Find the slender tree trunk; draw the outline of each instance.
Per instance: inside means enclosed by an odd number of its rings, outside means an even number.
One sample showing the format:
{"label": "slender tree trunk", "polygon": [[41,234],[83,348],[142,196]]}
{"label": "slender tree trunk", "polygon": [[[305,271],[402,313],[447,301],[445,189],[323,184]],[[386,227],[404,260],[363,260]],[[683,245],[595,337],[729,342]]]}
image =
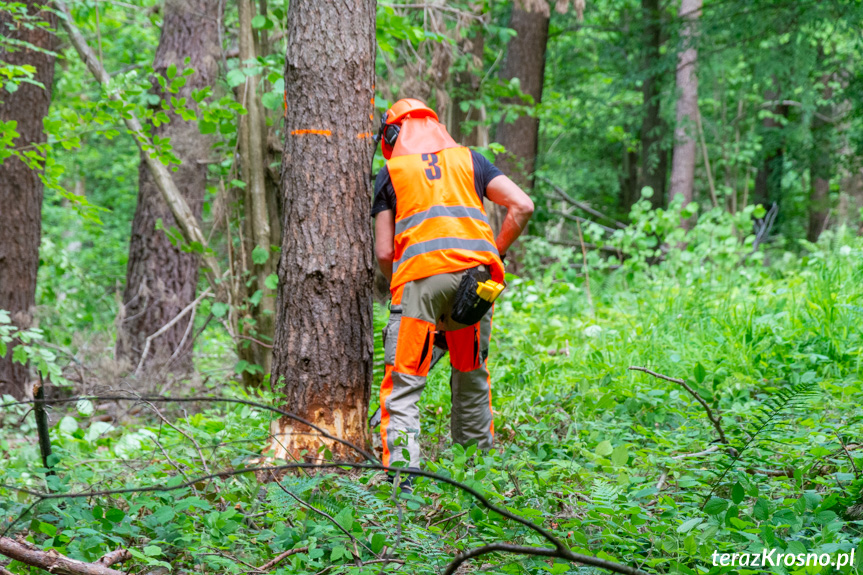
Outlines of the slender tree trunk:
{"label": "slender tree trunk", "polygon": [[[138,201],[132,227],[124,302],[124,312],[121,316],[116,348],[118,359],[126,361],[133,370],[140,361],[146,339],[165,325],[194,300],[199,276],[199,256],[172,244],[164,231],[179,227],[142,157],[139,173]],[[217,78],[220,49],[217,24],[221,19],[216,13],[222,4],[216,0],[166,0],[161,38],[154,60],[154,73],[165,76],[170,65],[182,73],[185,58],[190,58],[189,66],[195,70],[177,96],[194,103],[190,96],[193,90],[213,85]],[[211,139],[201,135],[195,122],[187,122],[171,114],[171,122],[153,128],[154,137],[170,138],[173,151],[183,162],[172,177],[196,219],[200,219],[203,200],[206,189],[207,162]],[[177,373],[191,369],[192,314],[187,315],[151,342],[145,365],[161,365]],[[169,97],[154,79],[153,90],[163,99]]]}
{"label": "slender tree trunk", "polygon": [[[0,309],[10,312],[14,325],[23,328],[30,327],[33,319],[41,230],[41,210],[43,194],[43,185],[38,173],[13,156],[0,163]],[[47,142],[42,123],[49,110],[54,73],[54,54],[21,47],[11,52],[0,51],[0,59],[11,65],[26,65],[35,67],[35,79],[45,87],[23,82],[12,94],[0,87],[0,119],[4,122],[17,122],[16,131],[19,135],[13,142],[16,148]],[[41,9],[43,1],[23,0],[28,8],[28,12],[40,21],[48,23],[52,31],[13,23],[9,13],[0,11],[0,28],[6,38],[28,43],[52,53],[56,44],[54,32],[58,20],[53,12]],[[25,385],[28,380],[28,367],[12,362],[12,349],[10,345],[5,358],[0,357],[0,395],[9,394],[19,399],[26,394]]]}
{"label": "slender tree trunk", "polygon": [[464,110],[460,109],[462,102],[477,100],[480,94],[480,84],[483,67],[484,37],[481,25],[479,25],[473,37],[465,37],[459,43],[459,48],[469,57],[469,64],[466,69],[456,74],[454,79],[455,87],[455,93],[453,105],[453,127],[452,134],[456,140],[466,146],[481,146],[480,127],[475,125],[469,130],[465,129],[468,121],[472,123],[481,120],[482,109],[471,106]]}
{"label": "slender tree trunk", "polygon": [[[773,115],[764,118],[761,129],[763,145],[765,152],[763,163],[756,176],[752,202],[766,206],[781,202],[783,169],[784,165],[784,143],[783,124],[777,120],[776,116],[788,118],[789,109],[788,105],[776,104],[769,107]],[[773,101],[781,99],[779,90],[768,90],[765,95],[768,101]]]}
{"label": "slender tree trunk", "polygon": [[[370,138],[375,56],[375,0],[361,0],[340,4],[297,0],[290,2],[285,79],[288,103],[282,185],[286,225],[283,233],[272,380],[273,388],[284,397],[283,407],[326,429],[333,435],[364,447],[368,438],[366,422],[372,378],[372,271],[371,228],[368,211],[371,200],[368,169],[372,145]],[[308,450],[306,458],[316,458],[321,441],[305,426],[285,418],[272,423],[273,449],[276,459]],[[356,454],[339,444],[327,443],[335,458],[356,458]]]}
{"label": "slender tree trunk", "polygon": [[679,54],[676,75],[676,83],[678,94],[676,109],[676,119],[675,138],[672,161],[671,184],[669,194],[669,199],[679,196],[684,197],[684,206],[693,200],[694,186],[694,175],[697,148],[696,143],[698,104],[698,82],[696,70],[697,58],[696,38],[698,21],[703,0],[681,0],[681,4],[679,16],[684,22],[681,34],[681,50]]}
{"label": "slender tree trunk", "polygon": [[[641,187],[647,186],[652,188],[654,193],[650,200],[654,208],[662,207],[666,193],[666,186],[668,163],[668,155],[662,144],[667,128],[661,117],[660,87],[661,73],[658,68],[662,43],[662,24],[659,0],[642,0],[644,60],[643,65],[648,74],[642,85],[643,107],[643,119],[641,129],[641,170],[642,178]],[[636,194],[635,201],[640,197]]]}
{"label": "slender tree trunk", "polygon": [[[239,118],[239,154],[243,177],[246,184],[244,195],[245,217],[244,221],[246,261],[251,267],[252,275],[247,294],[249,301],[239,328],[248,339],[238,342],[238,356],[250,364],[260,366],[261,372],[243,371],[245,385],[256,386],[262,383],[264,374],[271,372],[271,349],[252,340],[271,343],[274,333],[275,293],[266,286],[266,278],[276,271],[276,258],[271,249],[272,233],[270,222],[275,214],[271,214],[271,202],[268,194],[276,191],[267,184],[266,170],[269,159],[267,147],[265,111],[258,88],[260,76],[255,75],[246,77],[246,82],[238,88],[240,99],[247,112]],[[250,0],[238,0],[239,26],[239,49],[241,62],[255,61],[258,55],[251,21],[254,16],[254,3]],[[266,254],[266,259],[261,263],[255,263],[260,254]],[[262,293],[256,305],[252,301],[258,291]],[[262,43],[267,37],[261,34]]]}
{"label": "slender tree trunk", "polygon": [[823,97],[826,102],[818,107],[815,115],[812,120],[812,150],[810,160],[810,178],[811,184],[809,202],[809,219],[807,233],[807,241],[816,242],[827,225],[830,211],[829,187],[833,169],[832,160],[832,124],[826,120],[832,116],[832,106],[830,102],[832,95],[832,89],[829,85],[831,78],[829,74],[821,78],[824,85]]}
{"label": "slender tree trunk", "polygon": [[[545,1],[527,0],[515,0],[509,27],[516,31],[516,36],[510,39],[500,77],[505,81],[518,77],[522,92],[531,96],[537,105],[541,102],[544,77],[545,59],[549,20],[549,7]],[[524,189],[532,189],[538,146],[539,118],[523,116],[510,123],[503,121],[497,127],[496,140],[507,149],[507,154],[499,164],[500,169]],[[489,217],[493,228],[498,231],[506,212],[496,205]]]}

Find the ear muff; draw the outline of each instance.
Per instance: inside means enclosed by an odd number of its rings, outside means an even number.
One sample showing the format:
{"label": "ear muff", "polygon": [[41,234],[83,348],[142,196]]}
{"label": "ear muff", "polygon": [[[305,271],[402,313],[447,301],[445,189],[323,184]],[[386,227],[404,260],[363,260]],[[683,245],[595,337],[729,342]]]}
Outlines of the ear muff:
{"label": "ear muff", "polygon": [[395,146],[398,136],[400,132],[400,127],[397,125],[393,125],[387,124],[384,129],[383,138],[384,143],[391,148]]}

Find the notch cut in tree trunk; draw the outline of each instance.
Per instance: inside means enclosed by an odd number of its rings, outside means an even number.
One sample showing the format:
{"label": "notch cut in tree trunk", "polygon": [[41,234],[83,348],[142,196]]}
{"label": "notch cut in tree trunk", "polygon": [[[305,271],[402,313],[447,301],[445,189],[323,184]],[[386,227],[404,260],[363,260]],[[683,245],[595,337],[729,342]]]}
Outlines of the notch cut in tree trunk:
{"label": "notch cut in tree trunk", "polygon": [[[282,188],[285,222],[292,222],[283,231],[272,379],[273,389],[280,394],[287,409],[327,430],[332,434],[361,446],[368,442],[367,418],[372,376],[372,234],[368,212],[371,201],[368,167],[373,144],[371,140],[375,50],[375,0],[359,0],[339,7],[328,3],[290,2],[285,79],[287,92],[286,141],[283,159]],[[305,425],[283,418],[272,423],[272,452],[278,458],[305,454],[306,459],[319,459],[318,449],[325,443],[336,458],[354,460],[358,455],[342,445],[323,440]]]}

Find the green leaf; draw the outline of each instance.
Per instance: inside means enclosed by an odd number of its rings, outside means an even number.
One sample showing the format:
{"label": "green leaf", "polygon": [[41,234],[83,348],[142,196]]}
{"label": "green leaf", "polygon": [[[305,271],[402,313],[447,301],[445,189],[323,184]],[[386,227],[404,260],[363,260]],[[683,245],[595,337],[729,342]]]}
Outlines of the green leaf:
{"label": "green leaf", "polygon": [[217,124],[213,122],[201,120],[198,125],[200,133],[204,135],[215,133],[217,128]]}
{"label": "green leaf", "polygon": [[173,79],[177,74],[177,68],[175,64],[170,64],[172,65],[169,65],[166,71],[166,75],[169,80]]}
{"label": "green leaf", "polygon": [[274,290],[278,287],[278,279],[279,279],[277,274],[270,274],[265,280],[265,286],[267,289]]}
{"label": "green leaf", "polygon": [[155,545],[149,545],[144,547],[142,551],[146,556],[151,557],[156,557],[162,554],[162,551],[160,547]]}
{"label": "green leaf", "polygon": [[703,365],[699,361],[695,366],[694,371],[694,375],[695,379],[699,384],[703,383],[706,377],[706,371]]}
{"label": "green leaf", "polygon": [[228,313],[229,308],[228,304],[221,302],[217,302],[212,305],[211,310],[212,313],[215,317],[220,318],[224,317]]}
{"label": "green leaf", "polygon": [[120,522],[125,517],[125,513],[122,509],[113,508],[108,510],[105,514],[105,518],[109,521],[116,523]]}
{"label": "green leaf", "polygon": [[380,533],[376,533],[372,536],[371,545],[371,549],[375,554],[379,554],[382,550],[386,542],[386,536]]}
{"label": "green leaf", "polygon": [[483,510],[477,506],[473,506],[470,511],[470,517],[474,522],[478,522],[482,520],[484,516]]}
{"label": "green leaf", "polygon": [[330,559],[331,561],[335,561],[343,557],[349,557],[350,555],[347,550],[344,546],[337,546],[332,549]]}
{"label": "green leaf", "polygon": [[613,453],[613,448],[611,442],[607,440],[604,440],[597,445],[595,449],[595,454],[601,457],[606,457]]}
{"label": "green leaf", "polygon": [[233,88],[238,86],[244,83],[246,79],[245,73],[240,69],[233,69],[228,72],[226,79],[230,87]]}
{"label": "green leaf", "polygon": [[272,110],[280,110],[283,105],[283,99],[284,95],[273,91],[263,94],[262,99],[262,103],[265,108]]}
{"label": "green leaf", "polygon": [[613,451],[610,458],[613,464],[617,466],[623,466],[627,463],[629,458],[629,454],[628,449],[626,445],[618,445]]}
{"label": "green leaf", "polygon": [[47,523],[41,522],[39,525],[39,531],[51,537],[55,536],[57,532],[57,526]]}
{"label": "green leaf", "polygon": [[704,511],[709,515],[717,515],[723,512],[728,506],[728,501],[724,499],[717,497],[712,497],[707,503],[704,508]]}
{"label": "green leaf", "polygon": [[263,14],[258,14],[253,18],[251,23],[253,28],[258,29],[268,29],[273,27],[273,23]]}
{"label": "green leaf", "polygon": [[732,501],[736,504],[740,504],[745,497],[745,491],[742,485],[738,481],[732,488]]}
{"label": "green leaf", "polygon": [[763,521],[767,520],[769,517],[769,505],[767,501],[762,498],[758,498],[753,508],[753,517],[758,520]]}
{"label": "green leaf", "polygon": [[682,524],[677,528],[677,532],[682,534],[687,533],[697,526],[703,522],[702,518],[694,518],[687,521]]}
{"label": "green leaf", "polygon": [[252,259],[255,264],[260,265],[266,263],[269,258],[269,253],[267,249],[262,246],[258,245],[253,249],[252,254]]}

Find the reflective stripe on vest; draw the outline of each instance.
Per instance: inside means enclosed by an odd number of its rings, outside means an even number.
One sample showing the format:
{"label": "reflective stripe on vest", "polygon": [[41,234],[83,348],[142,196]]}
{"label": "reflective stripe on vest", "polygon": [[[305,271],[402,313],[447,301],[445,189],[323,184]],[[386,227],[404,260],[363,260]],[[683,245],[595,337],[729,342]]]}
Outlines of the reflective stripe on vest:
{"label": "reflective stripe on vest", "polygon": [[427,210],[404,218],[396,222],[395,230],[395,234],[398,235],[428,219],[439,217],[470,218],[477,219],[487,224],[489,223],[485,213],[480,209],[471,207],[459,206],[433,206]]}
{"label": "reflective stripe on vest", "polygon": [[503,267],[495,246],[495,239],[480,197],[476,192],[471,151],[463,147],[443,149],[436,153],[414,154],[391,158],[387,164],[396,198],[393,276],[391,286],[393,290],[408,282],[444,273],[453,273],[483,264],[488,266],[495,281],[503,281]]}
{"label": "reflective stripe on vest", "polygon": [[394,275],[401,263],[419,255],[425,254],[436,251],[450,249],[456,249],[474,252],[486,252],[498,255],[497,249],[495,245],[485,240],[477,239],[441,238],[414,244],[405,249],[400,259],[394,262],[393,267]]}

